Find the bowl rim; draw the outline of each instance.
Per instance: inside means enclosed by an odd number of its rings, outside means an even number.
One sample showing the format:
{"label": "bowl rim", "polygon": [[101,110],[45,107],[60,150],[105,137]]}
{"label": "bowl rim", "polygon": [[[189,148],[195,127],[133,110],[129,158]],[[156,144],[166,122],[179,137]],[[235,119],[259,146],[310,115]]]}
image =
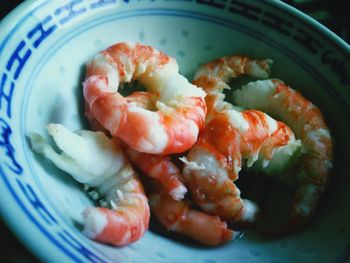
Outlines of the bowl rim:
{"label": "bowl rim", "polygon": [[[318,34],[328,41],[333,43],[337,48],[343,52],[347,59],[350,59],[350,43],[348,43],[342,38],[337,34],[317,20],[302,11],[291,5],[282,1],[278,0],[257,0],[267,5],[272,6],[285,12],[289,15],[296,19],[300,21],[305,21],[304,25],[311,29],[316,29]],[[0,27],[1,31],[6,32],[2,35],[7,35],[3,39],[2,44],[0,41],[0,55],[4,45],[5,45],[7,41],[8,33],[16,29],[21,22],[24,18],[23,15],[28,15],[33,12],[40,6],[45,5],[50,3],[50,1],[44,0],[26,0],[22,2],[5,16],[0,22]]]}
{"label": "bowl rim", "polygon": [[333,41],[336,46],[342,50],[344,50],[346,55],[350,56],[350,44],[349,44],[342,38],[334,32],[329,28],[324,25],[320,22],[295,7],[292,6],[284,2],[276,0],[277,1],[260,0],[262,1],[272,5],[272,3],[276,3],[276,6],[278,6],[288,13],[290,12],[291,15],[301,21],[306,20],[304,21],[308,22],[303,25],[306,26],[310,28],[311,29],[316,28],[322,37],[328,40],[329,41]]}
{"label": "bowl rim", "polygon": [[[316,34],[319,34],[328,41],[335,44],[334,45],[346,55],[348,60],[350,59],[350,46],[345,41],[332,31],[313,18],[292,6],[285,3],[281,1],[277,1],[260,0],[260,1],[283,11],[295,18],[299,21],[303,21],[307,22],[304,25],[316,30]],[[8,14],[0,21],[0,30],[3,32],[1,37],[0,50],[0,55],[3,50],[3,48],[6,44],[9,33],[16,30],[25,17],[29,15],[36,10],[39,6],[45,5],[50,3],[50,1],[42,0],[26,0],[20,4]],[[0,209],[0,212],[5,223],[15,234],[22,243],[28,248],[31,248],[35,246],[28,246],[21,238],[20,231],[16,231],[15,223],[11,221],[9,216],[4,216],[5,213],[6,212]],[[37,256],[41,255],[37,253],[32,253]],[[32,248],[30,252],[34,252]]]}

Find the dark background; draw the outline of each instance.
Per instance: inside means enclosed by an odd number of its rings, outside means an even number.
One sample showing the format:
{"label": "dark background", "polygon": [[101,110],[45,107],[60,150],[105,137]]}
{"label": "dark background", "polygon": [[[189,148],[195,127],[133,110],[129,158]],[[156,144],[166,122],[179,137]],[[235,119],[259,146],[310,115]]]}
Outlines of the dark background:
{"label": "dark background", "polygon": [[[350,27],[349,8],[345,7],[346,1],[342,0],[283,0],[287,3],[306,13],[320,22],[334,32],[348,43],[350,43]],[[2,262],[17,263],[27,263],[38,262],[30,253],[17,239],[8,229],[0,218],[0,229],[1,255],[0,257]],[[0,20],[13,9],[23,1],[17,0],[10,0],[8,1],[1,1],[0,6]]]}
{"label": "dark background", "polygon": [[[39,262],[18,240],[10,231],[0,217],[0,261],[6,263],[30,263]],[[16,0],[0,0],[0,20],[13,9],[19,4],[24,1]]]}

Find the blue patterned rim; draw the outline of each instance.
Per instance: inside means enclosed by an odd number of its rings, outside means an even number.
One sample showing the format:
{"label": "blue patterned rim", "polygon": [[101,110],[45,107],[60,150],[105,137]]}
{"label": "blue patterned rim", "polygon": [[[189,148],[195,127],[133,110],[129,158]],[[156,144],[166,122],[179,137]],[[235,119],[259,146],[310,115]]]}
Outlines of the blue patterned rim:
{"label": "blue patterned rim", "polygon": [[[8,107],[4,110],[3,104],[0,104],[0,121],[2,133],[1,147],[5,150],[6,160],[1,162],[0,175],[14,199],[34,225],[60,250],[74,261],[80,262],[83,258],[92,262],[104,262],[109,260],[103,254],[94,247],[87,247],[82,244],[83,237],[79,235],[74,236],[70,233],[78,230],[60,224],[47,207],[43,203],[31,185],[23,180],[23,170],[21,164],[17,161],[11,138],[13,131],[10,124],[12,119],[11,110],[11,101],[15,86],[15,82],[19,77],[23,68],[33,52],[62,25],[73,20],[78,16],[91,10],[109,5],[115,4],[117,0],[100,0],[80,8],[72,9],[86,1],[80,0],[74,0],[55,10],[52,14],[47,16],[28,32],[26,41],[30,41],[34,48],[29,48],[24,40],[20,40],[17,47],[8,60],[6,66],[7,72],[3,72],[0,78],[1,89],[0,100],[6,100]],[[25,118],[29,95],[37,77],[42,68],[52,56],[56,52],[60,49],[63,43],[77,37],[80,33],[97,26],[110,21],[142,16],[164,16],[181,17],[209,22],[237,30],[268,44],[281,51],[306,71],[321,85],[334,100],[338,102],[338,106],[343,113],[349,112],[349,108],[344,97],[335,90],[325,78],[321,75],[306,61],[295,52],[286,46],[277,43],[271,38],[241,24],[221,17],[196,12],[177,9],[162,9],[150,8],[110,14],[99,18],[74,29],[56,43],[49,52],[45,54],[33,72],[28,82],[28,86],[22,98],[20,129],[22,148],[27,149],[27,142],[24,136],[26,124]],[[261,18],[262,23],[284,34],[290,35],[292,39],[300,44],[311,53],[324,52],[332,52],[301,29],[294,26],[284,18],[274,16],[274,20],[269,20],[265,17]],[[217,9],[225,9],[237,14],[245,15],[248,19],[256,19],[264,15],[261,9],[241,1],[232,1],[230,5],[222,1],[203,1],[197,0],[198,4],[205,4]],[[2,53],[11,37],[30,16],[44,7],[50,1],[46,1],[38,5],[25,15],[11,30],[6,36],[0,46],[0,54]],[[28,207],[17,194],[14,187],[8,179],[9,175],[5,174],[4,166],[10,169],[10,173],[15,175],[17,184],[32,206]],[[44,196],[46,192],[41,184],[37,179],[28,151],[25,151],[25,158],[29,166],[31,175]],[[345,51],[343,42],[333,38],[336,47],[340,47],[345,56],[349,58],[349,52]],[[289,7],[283,5],[290,16],[310,20],[304,15],[291,13]],[[9,82],[11,72],[13,80],[9,85],[9,93],[5,93],[5,87]],[[269,1],[260,1],[274,8],[279,8],[277,4],[273,4]],[[347,76],[339,75],[341,81],[345,81],[349,85]],[[60,231],[53,232],[49,230],[59,225]],[[53,17],[59,18],[58,23],[53,23]],[[349,114],[344,114],[348,121],[350,122]],[[35,217],[40,217],[43,222],[39,222]],[[273,24],[279,21],[279,26]],[[326,30],[322,33],[330,34]],[[319,25],[314,24],[319,30]],[[59,219],[64,219],[58,214]]]}

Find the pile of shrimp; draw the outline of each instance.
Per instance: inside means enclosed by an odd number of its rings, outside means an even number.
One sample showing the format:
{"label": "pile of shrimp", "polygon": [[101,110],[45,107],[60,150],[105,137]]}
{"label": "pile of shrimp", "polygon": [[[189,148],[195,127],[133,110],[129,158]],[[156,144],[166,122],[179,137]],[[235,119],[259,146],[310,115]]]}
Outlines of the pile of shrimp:
{"label": "pile of shrimp", "polygon": [[[84,222],[84,235],[98,241],[118,246],[130,244],[140,239],[148,229],[151,215],[168,231],[177,232],[207,245],[219,245],[234,239],[240,233],[229,227],[227,222],[244,223],[252,226],[258,220],[261,209],[255,202],[242,198],[240,190],[235,183],[241,170],[250,167],[295,187],[295,197],[291,206],[288,220],[275,230],[279,235],[301,230],[312,218],[327,184],[332,166],[332,142],[329,129],[320,110],[299,92],[291,88],[281,80],[270,78],[273,61],[269,59],[257,59],[235,55],[219,58],[202,65],[195,74],[192,83],[179,73],[178,65],[175,59],[149,46],[122,42],[108,47],[88,61],[83,85],[84,109],[92,131],[87,130],[72,132],[60,124],[48,124],[48,131],[61,152],[57,153],[44,138],[37,134],[30,134],[33,149],[44,156],[85,186],[99,203],[100,207],[89,207],[83,212]],[[246,75],[257,79],[233,91],[232,103],[225,101],[224,89],[230,89],[229,81],[242,75]],[[138,81],[147,91],[136,91],[126,96],[120,94],[123,84]]]}

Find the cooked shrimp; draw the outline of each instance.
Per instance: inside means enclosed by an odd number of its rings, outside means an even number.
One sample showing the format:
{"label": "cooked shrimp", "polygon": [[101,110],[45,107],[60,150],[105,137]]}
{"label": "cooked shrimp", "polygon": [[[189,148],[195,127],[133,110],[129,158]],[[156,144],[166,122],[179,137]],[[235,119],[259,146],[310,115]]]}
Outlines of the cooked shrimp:
{"label": "cooked shrimp", "polygon": [[299,167],[295,175],[297,181],[296,185],[297,189],[289,221],[280,231],[293,231],[305,225],[312,217],[328,181],[330,173],[332,167],[333,151],[332,141],[329,129],[320,110],[297,91],[292,89],[280,80],[276,79],[271,79],[260,81],[252,82],[234,92],[234,100],[236,104],[249,108],[253,108],[262,110],[283,121],[289,125],[295,133],[296,137],[301,139],[302,143],[302,156]]}
{"label": "cooked shrimp", "polygon": [[69,174],[77,181],[88,185],[97,189],[100,194],[104,197],[106,203],[110,206],[109,208],[99,207],[90,207],[85,209],[83,213],[84,221],[84,226],[83,233],[90,238],[102,242],[120,246],[129,244],[138,240],[143,236],[149,225],[150,212],[147,199],[144,193],[143,187],[137,176],[121,151],[113,141],[105,136],[102,132],[80,131],[76,133],[72,133],[63,126],[58,124],[49,124],[48,129],[49,133],[53,138],[56,144],[62,151],[59,155],[39,134],[31,134],[30,138],[33,149],[53,162],[56,166]]}
{"label": "cooked shrimp", "polygon": [[246,222],[254,222],[258,211],[257,205],[248,200],[243,200],[240,196],[240,192],[234,183],[242,166],[242,159],[247,160],[247,166],[250,167],[259,159],[263,161],[265,167],[274,162],[275,157],[281,154],[285,155],[284,161],[287,163],[290,158],[296,150],[300,147],[300,142],[295,140],[294,135],[290,128],[283,123],[276,121],[262,112],[254,110],[240,112],[233,109],[218,112],[201,133],[199,139],[183,160],[185,163],[183,173],[186,185],[190,191],[195,202],[205,211],[212,214],[219,215],[221,219]]}
{"label": "cooked shrimp", "polygon": [[182,175],[176,165],[171,161],[170,156],[164,156],[141,153],[129,147],[124,151],[138,168],[147,175],[160,183],[160,187],[151,187],[158,190],[150,195],[150,202],[151,210],[161,224],[169,230],[184,234],[202,243],[210,245],[218,245],[224,242],[231,240],[233,236],[233,231],[229,230],[225,222],[220,221],[219,217],[210,215],[200,211],[196,211],[189,208],[189,203],[183,199],[187,190],[182,183],[183,180]]}
{"label": "cooked shrimp", "polygon": [[209,215],[203,212],[190,209],[187,201],[177,201],[175,200],[165,193],[155,193],[150,196],[150,205],[152,212],[163,226],[168,230],[184,234],[202,243],[209,245],[217,245],[232,240],[234,236],[234,232],[232,230],[228,229],[226,223],[220,220],[218,216]]}
{"label": "cooked shrimp", "polygon": [[[206,111],[206,105],[204,100],[205,92],[201,89],[189,83],[186,78],[179,74],[176,60],[150,47],[138,44],[134,46],[124,43],[118,43],[101,52],[88,63],[86,78],[83,86],[85,99],[89,107],[89,113],[115,137],[119,138],[138,151],[156,154],[167,154],[185,152],[195,143],[199,132],[204,126]],[[124,98],[119,92],[119,84],[129,82],[137,80],[146,87],[151,96],[141,95],[133,95]]]}
{"label": "cooked shrimp", "polygon": [[173,164],[169,156],[156,155],[152,154],[145,153],[141,153],[129,147],[127,147],[125,152],[132,162],[145,174],[159,182],[163,187],[166,192],[175,200],[179,200],[183,199],[185,194],[186,194],[187,190],[182,181],[183,181],[182,175],[176,165]]}
{"label": "cooked shrimp", "polygon": [[209,62],[205,64],[196,72],[192,83],[203,88],[207,95],[205,99],[207,106],[207,115],[206,119],[208,123],[215,115],[215,114],[224,110],[232,108],[232,104],[224,102],[225,96],[223,93],[223,89],[231,89],[227,83],[230,79],[238,77],[241,75],[246,75],[257,78],[268,78],[271,72],[271,68],[273,63],[272,59],[266,59],[260,60],[254,59],[244,56],[236,56],[223,57]]}
{"label": "cooked shrimp", "polygon": [[[171,162],[170,156],[166,155],[159,155],[146,153],[142,153],[124,144],[123,146],[125,152],[136,167],[146,174],[160,183],[164,188],[170,196],[176,200],[182,200],[187,191],[186,187],[184,186],[182,177],[179,170],[176,165]],[[140,105],[147,105],[151,104],[154,99],[150,93],[142,92],[135,92],[131,95],[127,97],[128,101],[132,101]],[[94,130],[104,131],[105,130],[97,121],[87,110],[86,115],[90,124],[91,128]]]}
{"label": "cooked shrimp", "polygon": [[295,140],[293,132],[283,123],[277,122],[264,113],[257,111],[246,111],[242,112],[225,100],[224,89],[230,89],[227,83],[231,79],[243,74],[259,78],[268,78],[271,70],[272,60],[268,59],[262,60],[257,60],[242,56],[231,56],[221,58],[210,62],[201,67],[196,73],[193,82],[204,89],[207,93],[206,100],[208,111],[206,119],[207,125],[200,135],[198,141],[183,160],[186,164],[183,173],[187,185],[196,203],[205,211],[219,215],[222,219],[227,220],[251,222],[255,221],[258,209],[252,201],[241,199],[239,190],[234,183],[242,166],[242,159],[247,159],[247,166],[251,166],[258,160],[263,164],[261,169],[267,169],[278,166],[277,162],[283,160],[282,166],[287,165],[291,160],[291,156],[300,148],[300,141]]}

